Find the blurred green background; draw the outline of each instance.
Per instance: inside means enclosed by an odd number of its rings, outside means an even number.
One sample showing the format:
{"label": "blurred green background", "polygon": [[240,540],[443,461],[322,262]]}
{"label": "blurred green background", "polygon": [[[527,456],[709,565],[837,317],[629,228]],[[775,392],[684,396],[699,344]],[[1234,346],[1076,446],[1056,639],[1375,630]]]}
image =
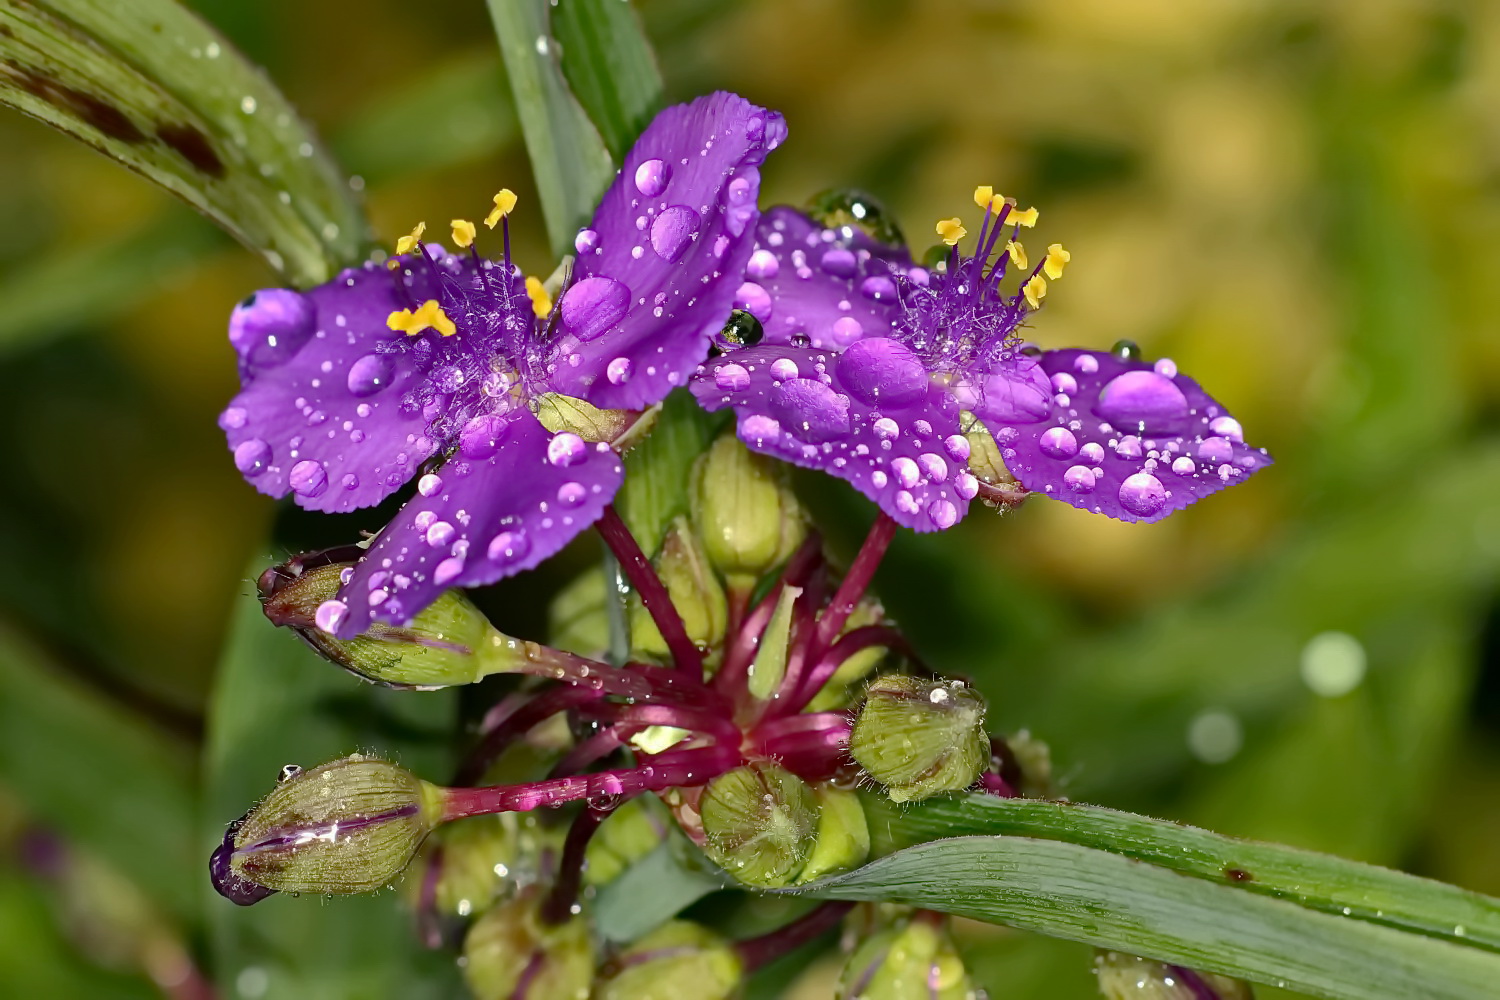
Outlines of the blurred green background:
{"label": "blurred green background", "polygon": [[[1128,337],[1202,381],[1279,460],[1269,471],[1155,527],[1126,526],[1041,499],[1004,518],[982,510],[943,537],[901,537],[878,582],[890,610],[936,667],[972,677],[990,697],[999,730],[1027,729],[1048,742],[1069,796],[1396,866],[1500,894],[1500,281],[1500,6],[1468,1],[1004,0],[936,4],[902,0],[645,0],[639,6],[673,100],[724,87],[786,113],[792,137],[765,167],[765,201],[799,203],[828,186],[859,185],[885,201],[920,250],[936,217],[972,213],[971,189],[982,182],[1043,209],[1037,237],[1067,244],[1074,261],[1032,331],[1042,346],[1104,346]],[[404,941],[405,928],[359,904],[280,900],[232,917],[205,890],[206,839],[269,785],[273,769],[198,792],[248,738],[269,761],[409,741],[408,764],[439,742],[429,728],[452,704],[429,698],[411,719],[400,700],[370,700],[351,678],[321,676],[311,696],[269,666],[287,649],[279,635],[237,643],[238,680],[215,689],[221,654],[255,568],[294,545],[343,542],[382,523],[378,512],[312,519],[259,496],[235,474],[214,419],[237,385],[224,327],[231,304],[273,278],[253,258],[167,196],[70,140],[9,112],[0,116],[0,417],[8,428],[0,525],[0,968],[18,996],[199,996],[199,974],[248,999],[289,994],[239,951],[367,918]],[[487,14],[480,2],[194,0],[192,4],[270,73],[359,178],[383,240],[425,220],[480,215],[500,184],[519,191],[518,256],[527,271],[550,271],[543,226]],[[1040,999],[1090,996],[1087,948],[967,927],[970,960],[997,996]],[[503,628],[540,636],[547,592],[593,556],[583,548],[530,578],[497,586],[486,600]],[[801,479],[835,543],[851,551],[872,511],[840,486]],[[296,730],[296,695],[347,708],[348,727],[311,737]],[[373,932],[325,955],[327,976],[385,939]],[[827,996],[828,969],[813,968],[800,996]],[[343,996],[387,996],[374,973]]]}

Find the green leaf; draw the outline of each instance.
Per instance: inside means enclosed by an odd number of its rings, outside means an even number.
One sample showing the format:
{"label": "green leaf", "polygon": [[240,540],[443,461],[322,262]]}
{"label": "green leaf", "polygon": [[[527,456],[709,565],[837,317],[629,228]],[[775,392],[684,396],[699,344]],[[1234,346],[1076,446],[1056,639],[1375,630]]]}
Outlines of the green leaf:
{"label": "green leaf", "polygon": [[1500,950],[1500,900],[1400,872],[1286,846],[1242,840],[1179,824],[1098,807],[1033,799],[1004,799],[982,795],[932,800],[913,807],[897,807],[878,794],[864,796],[876,854],[939,838],[985,833],[1056,840],[1102,850],[1236,888],[1238,892],[1276,896],[1341,917],[1380,922],[1420,933]]}
{"label": "green leaf", "polygon": [[452,764],[447,737],[456,711],[452,692],[397,692],[364,684],[313,654],[291,632],[270,626],[255,598],[246,596],[237,604],[211,707],[207,756],[206,826],[197,856],[203,863],[202,891],[213,936],[218,977],[227,996],[248,977],[267,1000],[315,997],[330,1000],[375,1000],[379,998],[441,998],[459,995],[452,959],[423,949],[416,940],[409,912],[395,893],[321,900],[274,896],[252,907],[240,908],[214,894],[206,878],[206,858],[222,839],[226,824],[242,814],[273,786],[277,772],[286,762],[310,766],[359,750],[380,754],[432,779],[447,780]]}
{"label": "green leaf", "polygon": [[277,89],[210,27],[174,0],[0,0],[0,100],[69,134],[158,183],[219,224],[296,285],[320,282],[361,256],[367,229],[357,200],[319,144]]}
{"label": "green leaf", "polygon": [[655,553],[672,518],[688,513],[690,475],[694,462],[707,448],[727,418],[726,414],[712,415],[705,412],[686,390],[678,390],[667,397],[649,434],[643,442],[625,454],[626,477],[615,503],[635,538],[649,557]]}
{"label": "green leaf", "polygon": [[0,625],[0,776],[33,818],[131,878],[179,920],[195,915],[198,896],[195,880],[203,867],[193,862],[196,807],[191,750],[168,739],[147,722],[79,682],[38,647],[10,629]]}
{"label": "green leaf", "polygon": [[633,8],[620,0],[567,0],[552,8],[552,28],[562,49],[562,69],[573,92],[597,128],[616,163],[620,161],[662,103],[663,82],[653,51]]}
{"label": "green leaf", "polygon": [[1390,927],[1308,909],[1296,903],[1197,878],[1117,854],[1075,844],[1010,836],[975,836],[942,840],[899,851],[853,872],[814,884],[807,890],[821,898],[894,902],[1006,925],[1333,998],[1361,1000],[1377,996],[1391,1000],[1470,1000],[1491,995],[1500,972],[1500,954]]}
{"label": "green leaf", "polygon": [[569,251],[574,233],[585,224],[614,174],[614,167],[602,137],[570,90],[561,67],[559,48],[549,29],[547,0],[488,0],[536,180],[552,248],[559,254]]}
{"label": "green leaf", "polygon": [[601,937],[612,942],[627,942],[637,939],[673,917],[705,895],[726,887],[724,878],[700,854],[695,865],[687,856],[688,850],[680,838],[674,835],[627,868],[619,877],[598,890],[593,909],[594,924]]}

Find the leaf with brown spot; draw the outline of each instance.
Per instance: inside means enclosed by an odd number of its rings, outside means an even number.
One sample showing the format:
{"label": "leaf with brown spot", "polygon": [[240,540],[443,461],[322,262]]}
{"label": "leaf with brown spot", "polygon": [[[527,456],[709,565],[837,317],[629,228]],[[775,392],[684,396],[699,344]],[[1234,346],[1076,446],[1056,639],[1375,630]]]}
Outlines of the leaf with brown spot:
{"label": "leaf with brown spot", "polygon": [[223,227],[292,283],[304,286],[322,281],[363,256],[368,227],[357,199],[317,140],[274,86],[207,24],[173,0],[0,0],[0,101],[56,127],[158,183]]}

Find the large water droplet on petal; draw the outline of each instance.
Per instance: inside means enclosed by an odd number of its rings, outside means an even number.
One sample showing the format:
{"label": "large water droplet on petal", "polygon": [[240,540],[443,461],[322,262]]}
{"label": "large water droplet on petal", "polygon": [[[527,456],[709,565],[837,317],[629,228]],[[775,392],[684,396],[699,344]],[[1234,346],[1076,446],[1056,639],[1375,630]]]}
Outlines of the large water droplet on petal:
{"label": "large water droplet on petal", "polygon": [[1063,478],[1064,483],[1073,493],[1080,494],[1091,492],[1095,488],[1097,471],[1083,465],[1073,465],[1065,472]]}
{"label": "large water droplet on petal", "polygon": [[1142,517],[1151,517],[1161,512],[1167,504],[1166,491],[1159,479],[1150,473],[1140,472],[1125,478],[1119,490],[1118,497],[1121,504],[1127,511]]}
{"label": "large water droplet on petal", "polygon": [[935,526],[941,530],[945,530],[955,524],[958,518],[957,507],[949,501],[940,499],[929,505],[928,514]]}
{"label": "large water droplet on petal", "polygon": [[348,372],[346,381],[348,390],[353,396],[361,398],[373,395],[388,387],[394,375],[395,365],[393,357],[387,354],[370,353],[362,356],[353,362]]}
{"label": "large water droplet on petal", "polygon": [[587,489],[582,484],[575,482],[568,482],[560,486],[557,492],[557,500],[566,507],[575,507],[579,505],[586,499]]}
{"label": "large water droplet on petal", "polygon": [[571,432],[565,431],[557,434],[549,441],[547,452],[548,460],[553,466],[566,467],[577,464],[585,459],[588,453],[587,446],[580,436]]}
{"label": "large water droplet on petal", "polygon": [[736,291],[733,303],[734,307],[748,312],[763,324],[769,321],[773,308],[773,302],[768,292],[760,285],[754,282],[744,282]]}
{"label": "large water droplet on petal", "polygon": [[1044,419],[1051,414],[1052,386],[1050,380],[1039,364],[1029,358],[1020,358],[983,377],[976,408],[987,423],[1010,424],[1033,423]]}
{"label": "large water droplet on petal", "polygon": [[490,560],[498,562],[507,562],[522,559],[529,550],[529,542],[523,530],[501,532],[492,539],[487,548],[487,555]]}
{"label": "large water droplet on petal", "polygon": [[771,251],[762,248],[754,251],[746,267],[746,276],[757,281],[763,281],[776,277],[779,272],[779,261]]}
{"label": "large water droplet on petal", "polygon": [[1197,448],[1197,458],[1206,464],[1218,464],[1230,461],[1233,456],[1233,447],[1230,441],[1225,437],[1212,436],[1204,439]]}
{"label": "large water droplet on petal", "polygon": [[271,448],[265,441],[258,438],[252,438],[240,443],[234,448],[233,457],[237,469],[246,476],[257,475],[266,469],[271,459]]}
{"label": "large water droplet on petal", "polygon": [[771,416],[800,440],[817,444],[847,436],[850,431],[848,401],[822,382],[813,379],[795,378],[781,383],[772,390],[768,403]]}
{"label": "large water droplet on petal", "polygon": [[508,430],[508,422],[500,416],[493,414],[484,414],[473,418],[466,423],[460,432],[459,439],[459,450],[463,456],[477,460],[487,459],[497,451]]}
{"label": "large water droplet on petal", "polygon": [[694,209],[683,205],[672,205],[664,209],[652,222],[650,236],[651,246],[658,256],[670,263],[675,263],[682,257],[697,235],[700,225],[700,217]]}
{"label": "large water droplet on petal", "polygon": [[315,326],[315,309],[310,299],[301,293],[287,289],[267,289],[255,293],[237,306],[231,314],[229,329],[230,342],[243,360],[253,367],[268,368],[282,364],[295,355],[312,337]]}
{"label": "large water droplet on petal", "polygon": [[837,277],[847,278],[853,276],[857,267],[857,262],[855,256],[850,250],[839,247],[834,247],[826,251],[820,259],[820,266],[823,271]]}
{"label": "large water droplet on petal", "polygon": [[634,180],[638,191],[647,198],[654,198],[662,194],[671,179],[672,173],[671,167],[660,159],[649,159],[640,164],[635,171]]}
{"label": "large water droplet on petal", "polygon": [[606,376],[610,383],[616,385],[621,385],[627,382],[633,373],[633,362],[628,357],[617,357],[610,361],[606,369]]}
{"label": "large water droplet on petal", "polygon": [[1222,416],[1214,419],[1210,422],[1209,429],[1213,434],[1227,439],[1232,442],[1243,442],[1243,434],[1241,425],[1234,417]]}
{"label": "large water droplet on petal", "polygon": [[1139,430],[1143,433],[1167,433],[1188,416],[1189,405],[1185,396],[1173,381],[1151,370],[1128,371],[1118,376],[1105,385],[1093,410],[1097,415],[1117,426]]}
{"label": "large water droplet on petal", "polygon": [[890,338],[867,338],[855,342],[839,357],[836,369],[839,379],[849,392],[864,403],[874,406],[904,407],[916,402],[925,394],[928,384],[927,373],[920,359],[907,347]]}
{"label": "large water droplet on petal", "polygon": [[1079,446],[1075,435],[1065,427],[1058,426],[1050,428],[1041,435],[1039,442],[1039,446],[1043,453],[1054,459],[1065,459],[1070,458],[1077,454]]}
{"label": "large water droplet on petal", "polygon": [[349,610],[346,604],[337,600],[328,600],[320,604],[315,613],[315,624],[320,630],[331,634],[336,632],[348,617]]}
{"label": "large water droplet on petal", "polygon": [[590,341],[612,328],[625,316],[630,300],[630,289],[622,282],[608,277],[592,276],[578,281],[564,293],[559,303],[560,319],[564,331],[572,334],[582,341]]}
{"label": "large water droplet on petal", "polygon": [[742,365],[730,363],[720,366],[715,373],[715,384],[719,389],[727,391],[740,391],[750,386],[751,380],[749,372]]}
{"label": "large water droplet on petal", "polygon": [[317,497],[325,491],[328,483],[328,478],[326,470],[322,463],[314,460],[303,460],[295,464],[290,471],[288,480],[292,490],[300,496]]}

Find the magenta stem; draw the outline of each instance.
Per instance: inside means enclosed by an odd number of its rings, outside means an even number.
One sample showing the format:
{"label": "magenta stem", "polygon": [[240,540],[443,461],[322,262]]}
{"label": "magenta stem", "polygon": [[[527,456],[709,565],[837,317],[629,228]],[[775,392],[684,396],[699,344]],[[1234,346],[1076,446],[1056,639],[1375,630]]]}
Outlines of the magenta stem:
{"label": "magenta stem", "polygon": [[606,757],[620,747],[627,736],[619,731],[621,727],[612,726],[595,733],[572,748],[559,760],[550,773],[548,777],[559,777],[576,774]]}
{"label": "magenta stem", "polygon": [[600,706],[599,715],[617,724],[628,724],[640,728],[652,726],[666,726],[684,729],[713,738],[716,742],[730,746],[737,746],[741,739],[741,732],[728,718],[681,706],[657,704]]}
{"label": "magenta stem", "polygon": [[614,507],[609,505],[596,525],[596,529],[609,547],[661,633],[677,668],[701,678],[703,666],[702,653],[691,640],[665,586]]}
{"label": "magenta stem", "polygon": [[823,565],[820,536],[812,532],[787,563],[779,580],[754,608],[742,618],[740,625],[732,634],[726,646],[721,666],[713,681],[714,687],[734,699],[743,693],[748,680],[748,669],[755,657],[764,631],[779,601],[783,588],[787,586],[801,586],[814,571]]}
{"label": "magenta stem", "polygon": [[629,698],[649,698],[656,694],[656,689],[649,679],[632,670],[624,669],[562,650],[534,643],[526,643],[528,665],[522,672],[535,676],[554,679],[573,685],[593,688],[603,693]]}
{"label": "magenta stem", "polygon": [[735,948],[748,973],[756,970],[820,936],[837,926],[855,904],[851,902],[827,902],[789,924],[763,935],[735,943]]}
{"label": "magenta stem", "polygon": [[820,656],[839,634],[848,618],[869,587],[897,528],[896,522],[882,511],[877,517],[850,568],[820,620],[811,655]]}
{"label": "magenta stem", "polygon": [[799,688],[775,708],[774,714],[779,716],[800,711],[813,699],[832,678],[845,661],[864,650],[874,647],[885,647],[915,660],[915,654],[904,637],[897,629],[883,625],[869,625],[854,629],[839,638],[824,654],[800,682]]}
{"label": "magenta stem", "polygon": [[615,800],[644,792],[704,784],[741,763],[738,748],[713,747],[660,755],[634,768],[608,770],[591,774],[561,777],[531,783],[473,788],[457,787],[445,789],[444,822],[471,816],[549,808],[584,799]]}
{"label": "magenta stem", "polygon": [[563,923],[570,918],[580,890],[587,846],[600,825],[612,814],[617,805],[612,804],[600,808],[588,807],[573,820],[565,840],[556,879],[540,910],[540,917],[544,923],[555,925]]}
{"label": "magenta stem", "polygon": [[1194,970],[1178,965],[1170,965],[1166,966],[1192,993],[1195,1000],[1221,1000],[1219,992],[1206,981]]}

